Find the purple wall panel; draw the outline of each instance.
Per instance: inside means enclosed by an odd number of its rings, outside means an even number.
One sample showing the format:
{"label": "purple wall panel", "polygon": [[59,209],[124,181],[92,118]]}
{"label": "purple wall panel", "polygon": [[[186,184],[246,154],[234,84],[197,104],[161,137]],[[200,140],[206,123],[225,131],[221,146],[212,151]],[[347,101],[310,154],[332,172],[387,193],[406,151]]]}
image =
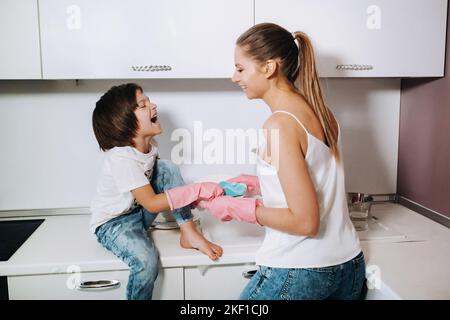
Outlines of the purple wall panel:
{"label": "purple wall panel", "polygon": [[447,36],[445,77],[438,79],[403,79],[401,89],[400,129],[398,175],[397,194],[450,218],[450,39],[449,22],[447,22]]}

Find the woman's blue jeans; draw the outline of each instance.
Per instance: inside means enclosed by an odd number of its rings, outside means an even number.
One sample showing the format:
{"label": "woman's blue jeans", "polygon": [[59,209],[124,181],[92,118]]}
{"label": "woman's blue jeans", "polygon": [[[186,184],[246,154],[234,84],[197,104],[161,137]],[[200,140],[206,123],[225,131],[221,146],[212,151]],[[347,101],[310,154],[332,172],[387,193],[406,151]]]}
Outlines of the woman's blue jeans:
{"label": "woman's blue jeans", "polygon": [[[130,300],[146,300],[152,298],[154,283],[157,277],[159,268],[159,255],[152,239],[148,236],[147,231],[157,215],[151,213],[140,206],[128,213],[118,216],[97,228],[96,232],[97,240],[107,249],[113,253],[127,264],[130,270],[126,292],[126,298]],[[183,185],[185,184],[178,167],[169,161],[161,160],[157,160],[154,169],[151,184],[156,193],[161,193],[168,189]],[[189,206],[183,208],[177,209],[172,212],[176,220],[179,225],[189,220],[193,217]]]}
{"label": "woman's blue jeans", "polygon": [[327,299],[346,300],[363,298],[365,279],[365,264],[363,251],[358,256],[342,264],[327,267],[315,268],[273,268],[265,266],[260,266],[258,271],[252,278],[241,294],[240,299],[245,300],[320,300]]}

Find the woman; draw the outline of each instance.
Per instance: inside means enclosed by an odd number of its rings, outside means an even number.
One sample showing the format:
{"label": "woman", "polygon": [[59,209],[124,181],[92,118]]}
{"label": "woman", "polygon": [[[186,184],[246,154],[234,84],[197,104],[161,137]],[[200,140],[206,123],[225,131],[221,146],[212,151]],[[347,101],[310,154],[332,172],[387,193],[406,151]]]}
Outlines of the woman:
{"label": "woman", "polygon": [[262,195],[263,205],[253,198],[242,198],[220,197],[208,202],[201,202],[200,207],[206,208],[214,215],[223,220],[235,219],[265,226],[266,234],[262,246],[255,256],[259,269],[241,294],[241,299],[360,299],[365,277],[365,263],[357,234],[349,218],[346,200],[343,165],[339,149],[340,131],[338,123],[330,110],[325,105],[316,69],[313,47],[307,36],[301,32],[292,33],[277,25],[269,23],[262,23],[252,27],[238,38],[235,51],[235,71],[232,80],[242,88],[249,99],[262,99],[269,107],[272,113],[263,126],[266,133],[265,153],[260,149],[257,166],[257,176],[242,175],[229,181],[246,183],[249,189]]}

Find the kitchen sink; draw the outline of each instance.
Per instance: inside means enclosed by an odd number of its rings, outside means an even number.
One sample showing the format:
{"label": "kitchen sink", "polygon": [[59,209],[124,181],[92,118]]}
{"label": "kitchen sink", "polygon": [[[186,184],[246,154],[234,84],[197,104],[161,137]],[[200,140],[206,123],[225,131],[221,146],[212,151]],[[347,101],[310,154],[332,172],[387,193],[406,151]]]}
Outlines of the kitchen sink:
{"label": "kitchen sink", "polygon": [[[259,246],[262,244],[264,237],[264,228],[250,223],[236,221],[234,220],[226,222],[220,221],[204,210],[196,209],[192,211],[194,215],[200,217],[200,221],[202,233],[208,240],[223,246],[244,246],[255,245]],[[194,182],[214,182],[218,183],[230,179],[232,176],[224,174],[208,175]]]}
{"label": "kitchen sink", "polygon": [[209,240],[222,246],[237,246],[260,245],[262,244],[264,237],[264,228],[260,227],[256,225],[233,220],[228,222],[221,222],[211,215],[204,211],[194,210],[193,212],[195,216],[200,216],[202,234]]}

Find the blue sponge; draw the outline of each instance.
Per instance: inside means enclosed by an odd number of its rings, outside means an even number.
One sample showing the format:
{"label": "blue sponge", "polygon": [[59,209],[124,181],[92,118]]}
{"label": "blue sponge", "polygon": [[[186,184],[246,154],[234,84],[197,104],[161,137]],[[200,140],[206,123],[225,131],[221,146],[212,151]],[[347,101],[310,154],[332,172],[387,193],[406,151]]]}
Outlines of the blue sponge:
{"label": "blue sponge", "polygon": [[224,181],[223,181],[218,184],[224,189],[224,191],[225,195],[235,197],[244,196],[247,190],[247,185],[243,183],[235,183]]}

